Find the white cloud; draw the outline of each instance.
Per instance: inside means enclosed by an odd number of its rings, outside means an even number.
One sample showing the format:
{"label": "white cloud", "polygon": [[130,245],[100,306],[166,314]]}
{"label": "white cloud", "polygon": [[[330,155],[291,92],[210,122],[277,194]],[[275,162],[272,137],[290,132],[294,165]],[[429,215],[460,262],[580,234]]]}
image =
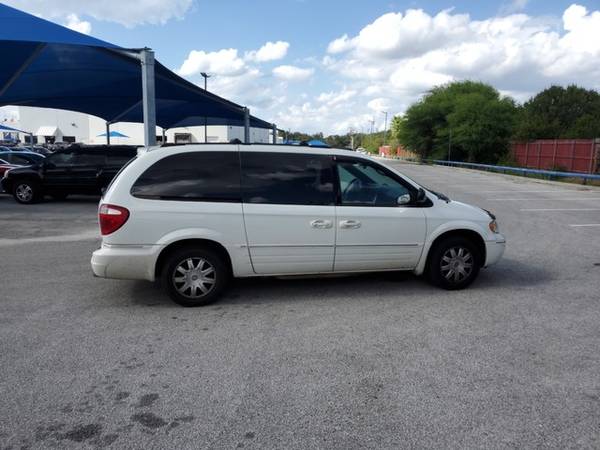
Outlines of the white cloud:
{"label": "white cloud", "polygon": [[381,98],[376,98],[372,100],[367,103],[368,108],[369,108],[375,112],[379,112],[386,111],[392,106],[392,103],[389,98],[383,98],[379,97]]}
{"label": "white cloud", "polygon": [[263,45],[260,49],[246,53],[245,58],[250,61],[263,62],[278,60],[284,58],[286,55],[290,45],[288,42],[283,41],[271,42],[269,41]]}
{"label": "white cloud", "polygon": [[334,91],[321,93],[317,98],[317,101],[328,105],[329,106],[333,106],[349,100],[357,96],[357,91],[345,88],[341,91],[337,92]]}
{"label": "white cloud", "polygon": [[279,78],[289,81],[300,81],[305,80],[311,77],[314,72],[314,68],[301,68],[296,66],[288,65],[281,65],[273,69],[273,75]]}
{"label": "white cloud", "polygon": [[81,33],[90,35],[92,27],[90,23],[91,22],[80,20],[76,14],[69,14],[67,17],[67,21],[65,25],[68,28]]}
{"label": "white cloud", "polygon": [[294,129],[305,127],[308,131],[343,132],[345,127],[367,124],[370,116],[377,118],[377,111],[386,110],[393,114],[401,113],[434,86],[461,79],[478,80],[492,84],[502,93],[523,101],[551,84],[575,83],[588,88],[600,89],[600,9],[591,11],[580,5],[574,4],[564,9],[561,20],[518,13],[528,5],[524,0],[505,2],[510,11],[502,15],[474,21],[469,15],[447,10],[432,14],[417,9],[385,14],[366,25],[355,35],[345,34],[329,43],[326,54],[321,58],[319,66],[345,87],[339,91],[321,92],[300,101],[281,112],[278,120]]}
{"label": "white cloud", "polygon": [[229,48],[231,49],[224,49],[214,52],[207,52],[195,50],[190,51],[186,59],[177,71],[181,76],[193,76],[205,72],[216,75],[223,75],[230,76],[239,75],[247,71],[247,67],[242,59],[238,55],[237,49]]}
{"label": "white cloud", "polygon": [[194,0],[138,0],[134,1],[112,0],[7,0],[3,1],[10,6],[47,18],[56,19],[67,17],[70,13],[79,16],[88,16],[100,21],[111,21],[127,26],[133,26],[143,24],[161,24],[173,19],[183,18],[185,14],[192,6]]}
{"label": "white cloud", "polygon": [[333,54],[345,52],[351,49],[354,45],[350,39],[349,39],[347,33],[342,36],[332,41],[328,45],[327,52]]}
{"label": "white cloud", "polygon": [[530,0],[512,0],[505,3],[500,7],[500,15],[506,15],[510,14],[524,10]]}

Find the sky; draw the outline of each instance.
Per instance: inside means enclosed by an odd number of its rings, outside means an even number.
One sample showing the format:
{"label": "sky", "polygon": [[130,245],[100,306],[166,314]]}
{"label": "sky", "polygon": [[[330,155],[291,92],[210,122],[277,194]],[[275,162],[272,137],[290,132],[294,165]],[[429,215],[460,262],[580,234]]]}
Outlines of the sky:
{"label": "sky", "polygon": [[600,89],[600,0],[507,0],[503,1],[471,0],[386,1],[380,0],[218,0],[7,0],[6,4],[123,47],[151,47],[162,63],[192,82],[203,85],[202,72],[209,72],[208,89],[239,104],[249,106],[253,114],[282,128],[313,133],[342,134],[352,131],[369,131],[373,120],[375,129],[384,129],[385,110],[391,116],[401,114],[433,86],[464,79],[483,81],[521,102],[550,85],[575,83],[588,88]]}

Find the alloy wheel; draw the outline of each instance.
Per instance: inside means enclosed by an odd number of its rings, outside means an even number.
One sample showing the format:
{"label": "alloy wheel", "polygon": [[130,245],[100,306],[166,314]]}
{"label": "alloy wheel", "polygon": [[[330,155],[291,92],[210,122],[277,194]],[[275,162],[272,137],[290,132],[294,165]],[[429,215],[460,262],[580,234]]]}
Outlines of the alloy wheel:
{"label": "alloy wheel", "polygon": [[177,292],[185,297],[192,299],[198,299],[203,297],[210,293],[214,287],[216,282],[216,271],[213,265],[204,258],[196,257],[190,257],[180,262],[175,268],[172,275],[172,281]]}
{"label": "alloy wheel", "polygon": [[474,261],[473,256],[467,248],[461,247],[451,247],[445,251],[441,259],[440,269],[443,277],[450,282],[459,283],[463,281],[469,277],[473,270],[473,265]]}
{"label": "alloy wheel", "polygon": [[32,200],[34,195],[33,190],[31,186],[27,184],[20,184],[15,188],[15,193],[18,199],[21,201],[26,203],[31,201]]}

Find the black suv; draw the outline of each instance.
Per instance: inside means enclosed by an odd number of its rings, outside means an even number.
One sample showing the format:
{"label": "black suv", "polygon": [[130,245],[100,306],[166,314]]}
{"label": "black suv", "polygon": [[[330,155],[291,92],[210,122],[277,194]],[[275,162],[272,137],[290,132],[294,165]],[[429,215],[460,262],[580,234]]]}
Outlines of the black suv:
{"label": "black suv", "polygon": [[120,169],[137,154],[137,146],[101,145],[93,146],[73,145],[65,149],[59,150],[37,163],[26,167],[16,168],[8,171],[1,182],[5,192],[12,193],[17,203],[30,204],[40,200],[47,194],[56,199],[65,199],[69,194],[99,195]]}

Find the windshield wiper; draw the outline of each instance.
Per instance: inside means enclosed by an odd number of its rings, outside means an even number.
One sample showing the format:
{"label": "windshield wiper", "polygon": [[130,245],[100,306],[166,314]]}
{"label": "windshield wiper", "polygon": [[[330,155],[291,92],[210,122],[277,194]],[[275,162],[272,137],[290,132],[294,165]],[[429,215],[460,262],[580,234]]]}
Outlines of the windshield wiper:
{"label": "windshield wiper", "polygon": [[449,197],[442,193],[439,193],[435,191],[428,189],[429,191],[435,195],[441,200],[446,201],[444,202],[448,203],[451,201]]}

